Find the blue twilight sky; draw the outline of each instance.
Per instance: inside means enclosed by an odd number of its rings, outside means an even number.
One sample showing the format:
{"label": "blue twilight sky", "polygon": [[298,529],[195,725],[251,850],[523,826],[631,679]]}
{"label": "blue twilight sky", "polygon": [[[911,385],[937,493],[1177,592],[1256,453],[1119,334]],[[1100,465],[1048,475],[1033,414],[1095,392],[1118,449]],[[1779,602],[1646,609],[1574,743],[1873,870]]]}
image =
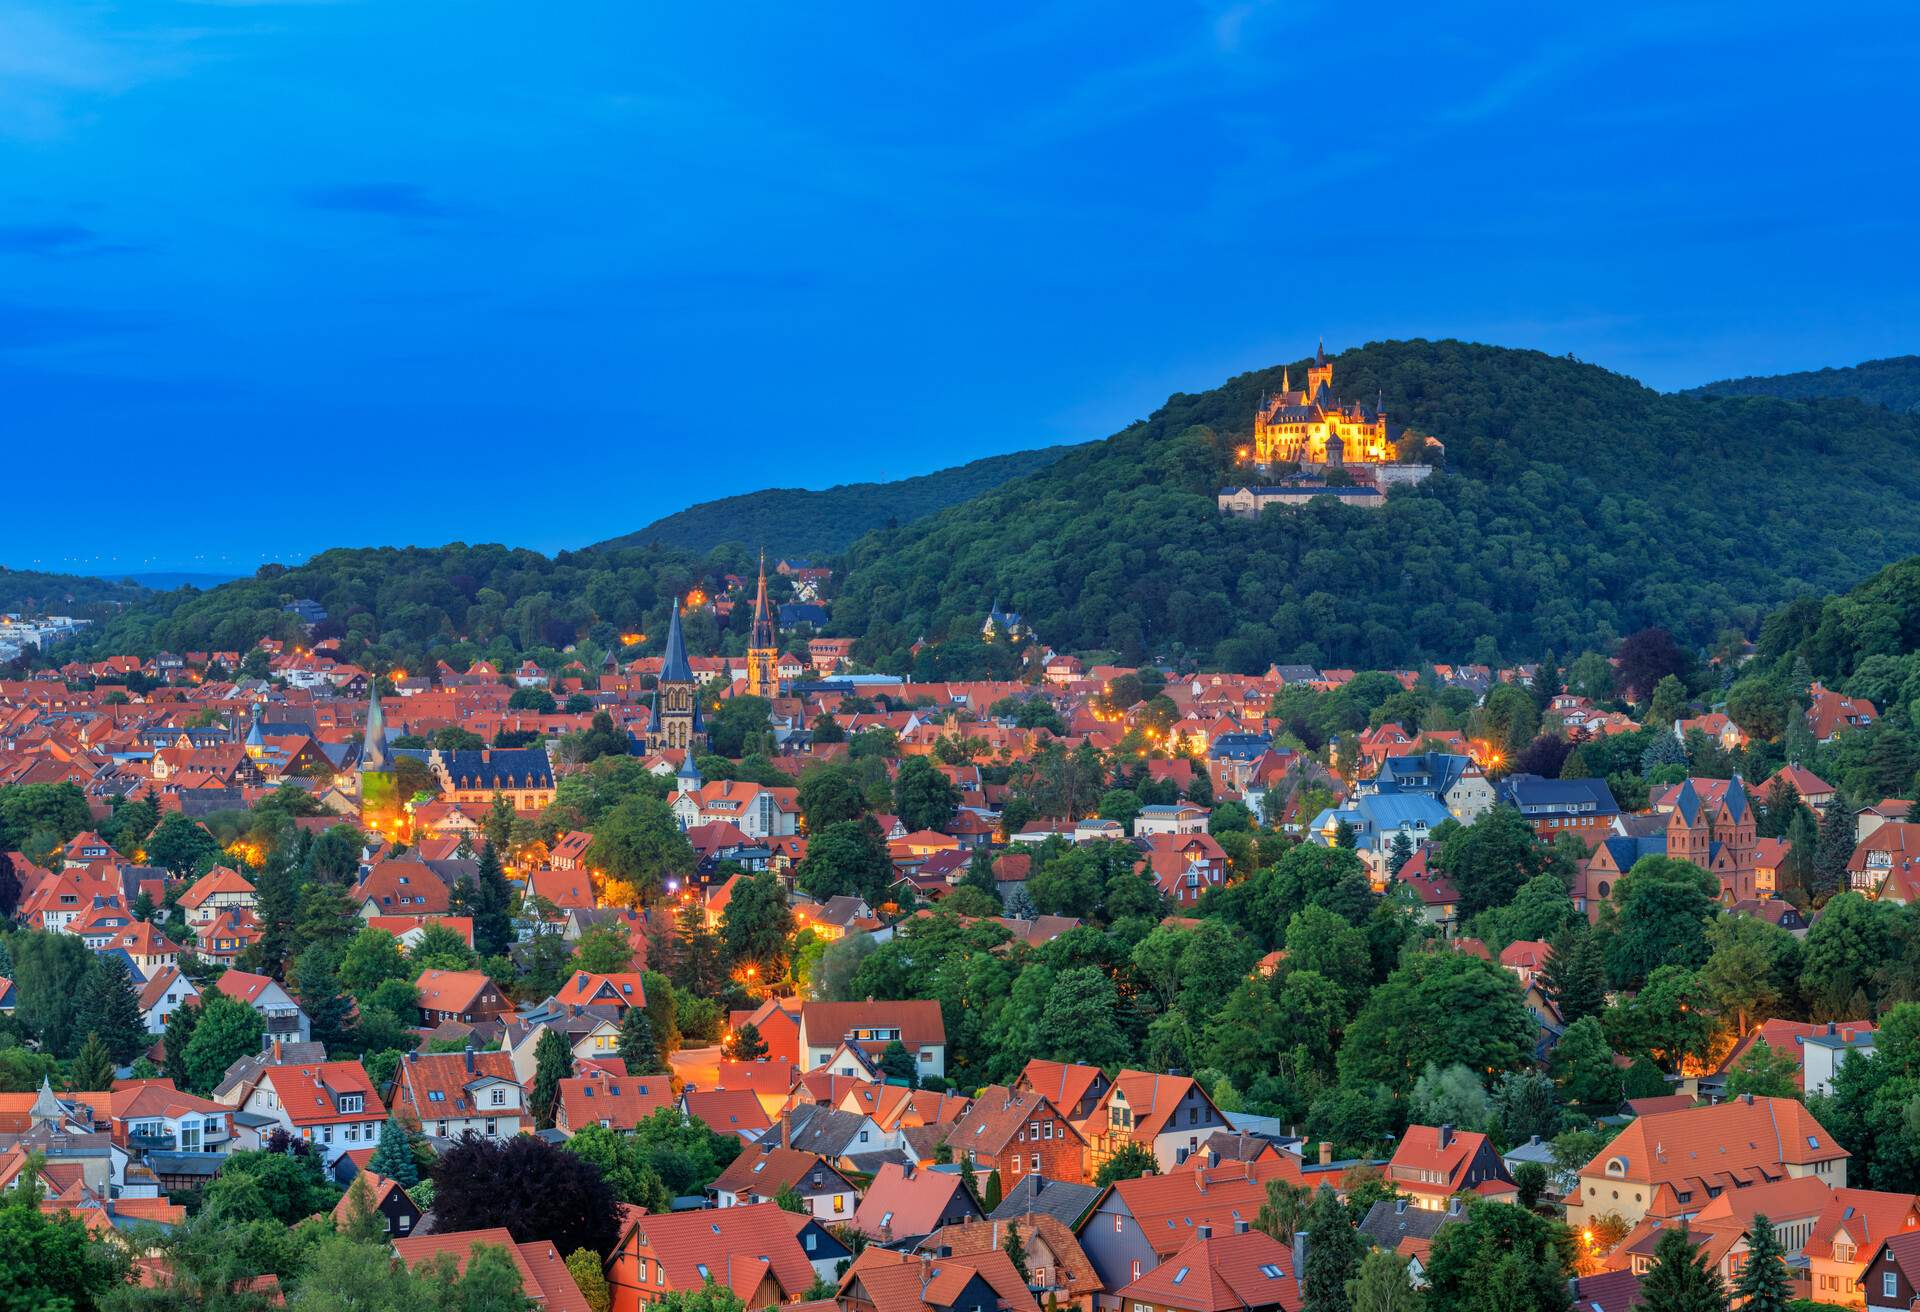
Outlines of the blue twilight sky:
{"label": "blue twilight sky", "polygon": [[1920,351],[1915,148],[1920,20],[1912,4],[1326,4],[1304,3],[741,4],[408,0],[343,3],[0,2],[0,434],[13,493],[0,520],[0,562],[57,569],[250,568],[333,545],[498,540],[551,550],[624,532],[691,501],[750,488],[903,476],[1006,450],[1106,435],[1179,390],[1201,390],[1240,370],[1388,336],[1455,336],[1576,354],[1663,387]]}

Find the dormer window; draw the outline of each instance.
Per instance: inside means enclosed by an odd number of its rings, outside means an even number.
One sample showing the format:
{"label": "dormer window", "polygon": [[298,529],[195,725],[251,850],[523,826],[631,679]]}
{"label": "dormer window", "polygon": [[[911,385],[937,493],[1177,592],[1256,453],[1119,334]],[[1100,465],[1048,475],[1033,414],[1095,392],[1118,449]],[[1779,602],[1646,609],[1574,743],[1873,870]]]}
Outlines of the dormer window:
{"label": "dormer window", "polygon": [[1626,1164],[1624,1159],[1616,1157],[1608,1160],[1605,1166],[1605,1173],[1611,1178],[1623,1178],[1626,1173]]}

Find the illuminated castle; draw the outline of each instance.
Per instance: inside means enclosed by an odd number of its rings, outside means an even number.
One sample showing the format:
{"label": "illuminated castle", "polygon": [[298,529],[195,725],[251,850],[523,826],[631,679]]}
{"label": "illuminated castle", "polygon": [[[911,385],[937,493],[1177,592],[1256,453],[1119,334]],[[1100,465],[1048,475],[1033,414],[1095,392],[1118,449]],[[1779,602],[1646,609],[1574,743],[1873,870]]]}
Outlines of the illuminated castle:
{"label": "illuminated castle", "polygon": [[1282,390],[1265,396],[1254,418],[1254,447],[1241,449],[1241,457],[1260,465],[1292,463],[1304,466],[1354,464],[1388,465],[1397,462],[1396,446],[1413,435],[1404,426],[1388,422],[1381,399],[1373,408],[1341,402],[1333,390],[1333,368],[1321,343],[1303,389],[1292,389],[1288,372],[1283,370]]}

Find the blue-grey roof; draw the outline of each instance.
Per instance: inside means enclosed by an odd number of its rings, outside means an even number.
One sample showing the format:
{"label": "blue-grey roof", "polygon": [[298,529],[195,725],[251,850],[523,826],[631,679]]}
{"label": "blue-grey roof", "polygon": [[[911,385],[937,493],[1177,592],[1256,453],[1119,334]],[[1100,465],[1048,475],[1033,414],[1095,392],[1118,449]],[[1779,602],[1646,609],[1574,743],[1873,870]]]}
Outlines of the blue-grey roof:
{"label": "blue-grey roof", "polygon": [[820,605],[808,603],[785,603],[779,607],[779,621],[782,626],[793,626],[801,624],[824,625],[828,619],[827,611]]}
{"label": "blue-grey roof", "polygon": [[534,788],[551,786],[553,779],[551,761],[544,746],[539,748],[465,750],[441,752],[441,758],[449,775],[458,786],[469,788]]}
{"label": "blue-grey roof", "polygon": [[1213,739],[1208,748],[1208,756],[1215,759],[1252,760],[1264,755],[1271,746],[1270,735],[1249,733],[1222,734]]}
{"label": "blue-grey roof", "polygon": [[679,599],[673,601],[668,634],[663,654],[662,668],[659,677],[660,682],[692,683],[694,680],[687,655],[680,617]]}
{"label": "blue-grey roof", "polygon": [[1451,817],[1447,809],[1434,798],[1420,793],[1386,793],[1360,798],[1355,807],[1373,830],[1390,830],[1422,826],[1431,828]]}
{"label": "blue-grey roof", "polygon": [[1578,808],[1587,813],[1606,815],[1618,814],[1618,807],[1604,780],[1595,778],[1575,779],[1546,779],[1537,775],[1521,773],[1508,776],[1500,785],[1500,798],[1523,811],[1529,808],[1558,809]]}

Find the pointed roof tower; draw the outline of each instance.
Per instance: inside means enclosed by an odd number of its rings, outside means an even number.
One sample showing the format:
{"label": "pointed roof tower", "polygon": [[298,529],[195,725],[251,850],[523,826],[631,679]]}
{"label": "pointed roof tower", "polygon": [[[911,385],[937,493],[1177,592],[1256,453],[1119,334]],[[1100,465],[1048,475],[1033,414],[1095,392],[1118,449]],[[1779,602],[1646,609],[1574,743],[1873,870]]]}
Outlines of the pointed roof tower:
{"label": "pointed roof tower", "polygon": [[1326,363],[1326,359],[1324,347],[1324,336],[1322,335],[1319,340],[1316,356],[1316,366],[1324,366]]}
{"label": "pointed roof tower", "polygon": [[51,1087],[49,1078],[43,1074],[43,1082],[29,1110],[29,1119],[32,1124],[56,1123],[65,1117],[66,1111],[55,1095]]}
{"label": "pointed roof tower", "polygon": [[259,703],[255,703],[252,711],[250,728],[243,744],[249,755],[255,755],[264,750],[266,745],[262,731]]}
{"label": "pointed roof tower", "polygon": [[379,699],[376,679],[370,686],[370,700],[359,768],[363,771],[384,772],[390,765],[387,750],[384,716]]}
{"label": "pointed roof tower", "polygon": [[681,599],[676,597],[673,603],[669,629],[665,644],[659,681],[689,683],[695,682],[686,651],[680,616]]}
{"label": "pointed roof tower", "polygon": [[752,648],[775,649],[778,644],[774,618],[768,600],[764,549],[760,551],[758,586],[749,643]]}

